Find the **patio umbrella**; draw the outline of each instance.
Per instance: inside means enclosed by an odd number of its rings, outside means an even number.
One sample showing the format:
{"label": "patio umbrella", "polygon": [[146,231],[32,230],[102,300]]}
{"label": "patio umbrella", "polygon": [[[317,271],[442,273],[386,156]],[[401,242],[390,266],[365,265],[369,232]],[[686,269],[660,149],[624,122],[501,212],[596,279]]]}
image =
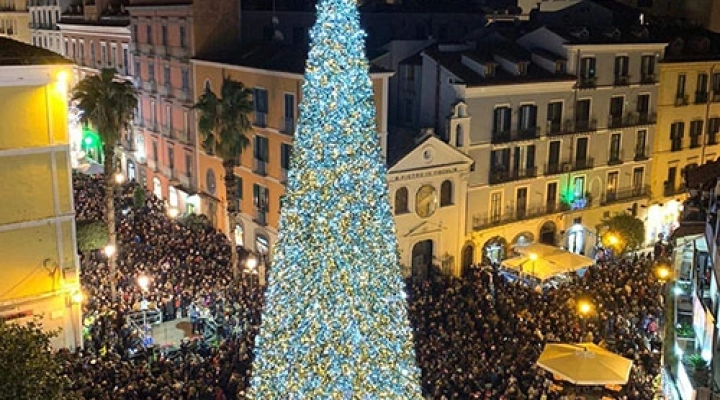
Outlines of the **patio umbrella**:
{"label": "patio umbrella", "polygon": [[630,360],[591,343],[566,344],[560,343],[546,345],[538,360],[537,365],[564,380],[577,385],[623,385],[627,383],[633,362]]}

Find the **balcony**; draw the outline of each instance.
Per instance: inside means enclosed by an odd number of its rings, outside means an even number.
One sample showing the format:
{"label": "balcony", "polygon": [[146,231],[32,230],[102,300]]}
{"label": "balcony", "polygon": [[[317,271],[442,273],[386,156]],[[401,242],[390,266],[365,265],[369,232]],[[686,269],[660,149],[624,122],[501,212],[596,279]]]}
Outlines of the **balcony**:
{"label": "balcony", "polygon": [[557,163],[553,163],[555,164],[546,164],[544,171],[544,175],[546,175],[546,176],[559,174],[565,172],[567,172],[563,170],[563,164]]}
{"label": "balcony", "polygon": [[144,43],[138,43],[136,47],[138,53],[142,55],[153,55],[154,53],[154,47],[152,44]]}
{"label": "balcony", "polygon": [[649,156],[650,152],[648,147],[639,147],[635,149],[635,152],[634,161],[644,161],[649,159]]}
{"label": "balcony", "polygon": [[628,86],[630,83],[630,76],[628,75],[615,75],[613,85],[616,86]]}
{"label": "balcony", "polygon": [[295,128],[295,119],[293,118],[289,118],[285,117],[284,120],[282,132],[290,135],[294,134]]}
{"label": "balcony", "polygon": [[171,57],[182,61],[186,61],[189,57],[189,53],[188,49],[184,47],[172,46],[168,46],[167,49],[167,54]]}
{"label": "balcony", "polygon": [[267,174],[266,168],[268,163],[264,160],[258,159],[259,158],[254,158],[253,172],[258,175],[262,176],[266,176]]}
{"label": "balcony", "polygon": [[597,119],[588,119],[582,118],[584,119],[577,119],[572,122],[572,131],[576,133],[596,131],[597,129]]}
{"label": "balcony", "polygon": [[608,120],[608,128],[612,129],[644,125],[650,125],[656,123],[656,114],[647,112],[639,113],[635,112],[631,112],[624,115],[609,115]]}
{"label": "balcony", "polygon": [[576,160],[571,163],[570,163],[572,171],[577,171],[590,169],[594,168],[594,158],[587,158],[580,160]]}
{"label": "balcony", "polygon": [[255,125],[259,127],[266,127],[267,121],[267,113],[265,112],[255,111],[255,118],[254,125]]}
{"label": "balcony", "polygon": [[143,81],[142,84],[142,90],[148,93],[155,93],[157,90],[157,83],[153,80],[149,80],[151,81]]}
{"label": "balcony", "polygon": [[259,225],[263,226],[267,226],[267,211],[264,209],[256,208],[255,210],[255,214],[253,220]]}
{"label": "balcony", "polygon": [[650,193],[650,189],[648,185],[638,187],[625,189],[617,191],[610,192],[606,192],[600,202],[601,205],[609,204],[626,201],[636,200],[641,198],[648,197]]}
{"label": "balcony", "polygon": [[473,229],[478,230],[513,222],[540,217],[569,210],[566,204],[560,203],[555,204],[551,203],[543,206],[521,209],[516,209],[510,205],[509,208],[512,211],[501,215],[495,215],[488,213],[477,214],[473,216]]}
{"label": "balcony", "polygon": [[623,163],[623,155],[621,150],[619,153],[614,154],[610,154],[609,158],[608,159],[608,165],[610,166],[615,165],[619,165]]}
{"label": "balcony", "polygon": [[644,85],[649,85],[657,83],[656,75],[652,74],[642,74],[640,83]]}
{"label": "balcony", "polygon": [[687,106],[689,103],[689,96],[687,95],[681,94],[676,95],[674,106],[678,107],[683,106]]}
{"label": "balcony", "polygon": [[669,197],[685,193],[686,191],[684,184],[676,186],[665,182],[664,184],[664,188],[663,193],[665,197]]}
{"label": "balcony", "polygon": [[193,99],[191,99],[191,94],[188,87],[183,89],[177,89],[173,91],[173,95],[172,96],[181,102],[189,102]]}
{"label": "balcony", "polygon": [[555,135],[560,134],[563,132],[562,125],[561,121],[552,120],[548,120],[546,123],[545,134],[548,135]]}
{"label": "balcony", "polygon": [[712,102],[720,102],[720,90],[713,90],[712,95]]}
{"label": "balcony", "polygon": [[183,129],[175,129],[173,135],[174,138],[184,144],[194,145],[194,140],[193,136],[189,135],[189,132]]}
{"label": "balcony", "polygon": [[540,133],[540,127],[531,127],[526,129],[521,129],[514,131],[507,131],[497,132],[493,133],[492,144],[498,144],[507,143],[515,141],[532,140],[538,138]]}
{"label": "balcony", "polygon": [[537,167],[526,168],[526,169],[510,171],[491,170],[489,176],[489,184],[496,184],[524,179],[528,179],[533,178],[537,176]]}
{"label": "balcony", "polygon": [[709,94],[708,92],[704,91],[702,92],[695,92],[695,99],[694,103],[697,104],[704,104],[708,102]]}
{"label": "balcony", "polygon": [[158,95],[166,97],[172,97],[172,90],[171,86],[168,84],[166,85],[161,85],[157,86],[157,91]]}
{"label": "balcony", "polygon": [[594,77],[580,77],[579,82],[578,84],[581,89],[586,89],[595,88],[597,85],[597,78],[593,76]]}

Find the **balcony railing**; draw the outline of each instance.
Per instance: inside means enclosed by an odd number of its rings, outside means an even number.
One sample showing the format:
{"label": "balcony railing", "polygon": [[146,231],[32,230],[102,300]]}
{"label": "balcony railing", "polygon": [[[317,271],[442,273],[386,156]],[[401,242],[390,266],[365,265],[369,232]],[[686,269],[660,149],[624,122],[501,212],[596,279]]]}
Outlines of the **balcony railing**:
{"label": "balcony railing", "polygon": [[677,94],[675,100],[675,106],[677,107],[681,106],[685,106],[689,104],[689,96],[687,95],[681,94]]}
{"label": "balcony railing", "polygon": [[604,205],[619,202],[632,200],[649,196],[650,192],[649,186],[642,186],[609,192],[606,192],[601,200],[601,204]]}
{"label": "balcony railing", "polygon": [[287,118],[287,116],[284,120],[283,128],[282,132],[288,134],[293,134],[295,130],[295,119],[293,118]]}
{"label": "balcony railing", "polygon": [[571,165],[572,165],[572,170],[575,171],[590,169],[594,168],[594,158],[585,158],[587,159],[575,160],[573,161]]}
{"label": "balcony railing", "polygon": [[495,184],[513,181],[517,180],[533,178],[537,176],[537,167],[525,168],[527,169],[509,171],[491,170],[489,176],[489,184]]}
{"label": "balcony railing", "polygon": [[563,173],[563,164],[559,163],[554,163],[556,164],[546,164],[544,171],[545,176],[546,175],[553,175]]}
{"label": "balcony railing", "polygon": [[573,132],[588,132],[597,130],[597,119],[586,119],[575,119],[573,122]]}
{"label": "balcony railing", "polygon": [[548,204],[543,206],[520,209],[515,209],[515,207],[510,207],[511,211],[504,214],[485,213],[473,215],[473,229],[477,230],[508,223],[534,218],[565,211],[569,209],[567,205],[563,203],[557,203],[555,204]]}
{"label": "balcony railing", "polygon": [[579,118],[575,120],[571,119],[566,119],[561,126],[558,122],[553,122],[552,125],[548,125],[548,127],[552,126],[552,129],[546,129],[546,135],[551,136],[578,133],[589,132],[597,130],[597,118]]}
{"label": "balcony railing", "polygon": [[705,91],[704,92],[700,91],[702,92],[695,92],[695,104],[704,104],[708,102],[709,94],[709,93]]}
{"label": "balcony railing", "polygon": [[720,102],[720,91],[716,90],[713,90],[712,95],[712,101],[715,102]]}
{"label": "balcony railing", "polygon": [[684,185],[679,185],[677,186],[666,183],[665,183],[663,192],[664,196],[668,197],[673,196],[679,194],[685,193],[686,190]]}
{"label": "balcony railing", "polygon": [[647,160],[649,159],[649,155],[650,153],[649,148],[645,147],[637,147],[635,151],[634,161],[642,161]]}
{"label": "balcony railing", "polygon": [[187,48],[183,47],[174,46],[170,46],[168,47],[167,48],[167,54],[171,57],[182,60],[187,60],[189,56],[189,52]]}
{"label": "balcony railing", "polygon": [[531,127],[526,129],[521,129],[514,131],[509,131],[497,132],[493,133],[492,140],[492,144],[497,144],[506,143],[514,141],[530,140],[537,139],[540,133],[540,127]]}
{"label": "balcony railing", "polygon": [[259,127],[265,127],[267,122],[267,113],[265,112],[255,111],[255,119],[254,124]]}
{"label": "balcony railing", "polygon": [[548,120],[546,124],[545,134],[548,135],[554,135],[559,134],[563,132],[562,128],[562,124],[561,121],[558,121]]}
{"label": "balcony railing", "polygon": [[154,52],[157,56],[162,57],[166,57],[168,52],[167,51],[167,47],[163,45],[155,45],[154,48]]}
{"label": "balcony railing", "polygon": [[257,208],[256,207],[255,212],[254,220],[258,225],[265,226],[267,225],[267,211],[264,209]]}
{"label": "balcony railing", "polygon": [[645,112],[641,113],[631,112],[624,115],[609,115],[608,120],[608,128],[616,128],[629,127],[641,125],[648,125],[656,123],[656,114],[654,113]]}
{"label": "balcony railing", "polygon": [[596,77],[580,77],[579,82],[579,87],[582,88],[594,88],[596,87],[597,81]]}
{"label": "balcony railing", "polygon": [[641,77],[641,84],[654,84],[657,82],[656,77],[654,74],[643,74]]}
{"label": "balcony railing", "polygon": [[256,158],[254,158],[254,167],[253,172],[258,175],[262,176],[266,176],[267,175],[266,166],[267,162],[263,160]]}
{"label": "balcony railing", "polygon": [[628,86],[630,83],[630,76],[628,75],[616,75],[614,79],[614,86]]}

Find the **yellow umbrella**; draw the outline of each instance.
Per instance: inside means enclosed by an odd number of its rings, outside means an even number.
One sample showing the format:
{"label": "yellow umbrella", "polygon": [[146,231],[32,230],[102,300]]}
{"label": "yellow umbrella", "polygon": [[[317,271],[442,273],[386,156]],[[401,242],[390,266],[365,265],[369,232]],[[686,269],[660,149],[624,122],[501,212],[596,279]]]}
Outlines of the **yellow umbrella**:
{"label": "yellow umbrella", "polygon": [[559,343],[557,344],[547,344],[538,360],[537,365],[564,380],[577,385],[605,385],[609,384],[624,385],[628,381],[633,361],[591,343],[565,344]]}

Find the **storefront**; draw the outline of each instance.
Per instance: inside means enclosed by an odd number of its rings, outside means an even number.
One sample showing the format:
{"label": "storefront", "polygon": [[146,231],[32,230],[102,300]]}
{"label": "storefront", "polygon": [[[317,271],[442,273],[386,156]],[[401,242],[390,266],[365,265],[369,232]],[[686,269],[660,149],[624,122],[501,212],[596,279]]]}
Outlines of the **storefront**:
{"label": "storefront", "polygon": [[647,219],[645,223],[646,233],[646,243],[654,243],[661,235],[665,238],[669,238],[671,234],[679,225],[679,219],[682,212],[683,206],[682,202],[673,199],[663,203],[651,205],[648,209]]}

